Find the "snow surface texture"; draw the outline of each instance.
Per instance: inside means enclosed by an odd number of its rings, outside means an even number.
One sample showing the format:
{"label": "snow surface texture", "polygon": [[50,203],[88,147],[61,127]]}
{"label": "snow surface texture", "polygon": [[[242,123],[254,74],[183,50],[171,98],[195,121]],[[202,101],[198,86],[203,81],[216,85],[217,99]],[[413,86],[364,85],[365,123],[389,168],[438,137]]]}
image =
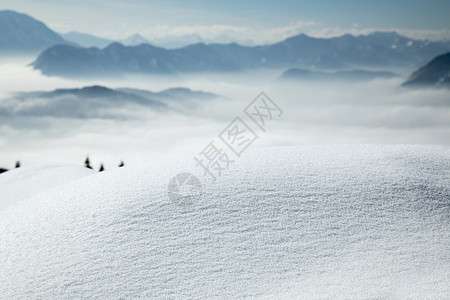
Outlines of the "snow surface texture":
{"label": "snow surface texture", "polygon": [[0,176],[0,211],[3,209],[46,190],[82,177],[93,173],[95,171],[77,166],[64,165],[66,166],[54,165],[47,164],[49,165],[41,165],[30,167],[14,169],[7,172]]}
{"label": "snow surface texture", "polygon": [[[207,178],[199,176],[203,183],[203,195],[190,206],[176,206],[167,197],[167,184],[176,173],[196,170],[192,158],[154,163],[137,167],[126,167],[90,175],[62,184],[0,210],[0,297],[7,299],[35,299],[98,298],[102,299],[149,298],[181,299],[186,298],[377,298],[450,299],[450,148],[441,146],[317,146],[268,148],[250,150],[213,184],[208,184]],[[38,189],[42,182],[35,184],[18,176],[16,184],[23,182],[23,189]],[[43,168],[42,173],[52,173],[53,169]]]}

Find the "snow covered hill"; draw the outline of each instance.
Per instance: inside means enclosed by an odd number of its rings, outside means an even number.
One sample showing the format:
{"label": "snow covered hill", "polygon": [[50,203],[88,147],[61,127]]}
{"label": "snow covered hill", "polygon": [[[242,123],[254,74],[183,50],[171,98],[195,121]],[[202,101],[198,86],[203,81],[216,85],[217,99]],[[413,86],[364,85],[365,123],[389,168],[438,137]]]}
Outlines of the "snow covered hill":
{"label": "snow covered hill", "polygon": [[95,174],[94,171],[83,167],[67,165],[46,164],[30,167],[24,167],[11,170],[5,173],[0,176],[0,211],[19,202],[50,189],[57,187],[58,185],[67,183],[88,175]]}
{"label": "snow covered hill", "polygon": [[[263,148],[250,150],[213,184],[196,169],[192,158],[162,161],[134,167],[130,166],[100,173],[87,173],[80,178],[63,183],[0,210],[0,298],[9,299],[41,298],[46,299],[91,298],[109,299],[154,298],[174,299],[195,298],[347,298],[368,299],[380,298],[449,299],[450,292],[450,148],[441,146],[314,146]],[[173,176],[184,171],[195,173],[203,184],[203,195],[190,206],[177,206],[167,196],[167,185]],[[8,184],[0,184],[2,190],[13,184],[25,190],[38,190],[44,182],[34,182],[12,173],[0,174],[12,177]],[[40,177],[56,175],[54,169],[43,168]],[[2,193],[0,201],[10,201],[16,196]]]}

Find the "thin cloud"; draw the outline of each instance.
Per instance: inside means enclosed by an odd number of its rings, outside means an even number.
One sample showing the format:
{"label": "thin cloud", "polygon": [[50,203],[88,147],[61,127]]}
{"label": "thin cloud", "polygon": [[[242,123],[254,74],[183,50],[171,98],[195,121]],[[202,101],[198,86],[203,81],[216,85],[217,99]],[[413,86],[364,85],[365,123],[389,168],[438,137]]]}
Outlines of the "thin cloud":
{"label": "thin cloud", "polygon": [[[248,41],[250,40],[254,44],[263,44],[278,41],[300,33],[311,27],[316,25],[316,23],[312,21],[299,21],[291,25],[274,27],[261,27],[239,26],[220,24],[216,24],[209,26],[177,26],[173,27],[165,25],[161,25],[149,27],[142,30],[141,34],[150,40],[170,37],[173,38],[177,38],[190,35],[197,35],[206,40],[211,40],[215,42],[228,42],[232,40],[236,42]],[[136,32],[133,30],[127,30],[127,36]]]}
{"label": "thin cloud", "polygon": [[[188,111],[171,111],[161,112],[124,105],[110,108],[114,118],[106,116],[102,118],[85,118],[82,111],[78,111],[78,115],[55,117],[54,113],[8,116],[0,117],[0,144],[2,151],[0,166],[10,167],[18,158],[26,164],[57,159],[81,164],[87,154],[95,161],[102,161],[107,167],[116,165],[121,159],[131,163],[170,156],[189,155],[202,150],[201,146],[206,145],[233,119],[242,112],[242,108],[263,89],[285,112],[282,118],[272,123],[270,129],[256,142],[254,146],[308,144],[373,143],[416,143],[441,144],[450,142],[450,109],[447,90],[411,90],[398,88],[402,79],[376,80],[371,82],[342,84],[318,82],[300,82],[286,85],[273,82],[273,74],[262,74],[256,72],[240,77],[209,75],[195,75],[173,79],[173,82],[158,82],[145,77],[135,77],[119,82],[105,82],[104,85],[111,87],[127,86],[155,90],[166,89],[167,85],[188,87],[193,90],[202,90],[225,96],[227,98],[204,102]],[[40,77],[24,77],[20,84],[29,88],[41,89]],[[117,121],[117,115],[134,117]],[[82,86],[81,82],[70,82],[70,85]],[[52,82],[55,86],[68,83]],[[93,107],[87,107],[88,111],[92,111]]]}
{"label": "thin cloud", "polygon": [[390,32],[394,31],[398,33],[407,37],[419,40],[425,40],[427,39],[433,41],[443,40],[446,41],[450,40],[450,30],[447,29],[437,30],[405,29],[401,28],[391,28],[387,29],[377,28],[359,28],[358,24],[354,24],[353,28],[330,27],[326,27],[310,30],[308,34],[315,37],[320,37],[327,38],[332,37],[341,36],[345,34],[351,34],[356,36],[361,35],[366,35],[377,31],[384,32]]}
{"label": "thin cloud", "polygon": [[[260,45],[278,42],[290,37],[303,33],[313,37],[326,38],[340,36],[345,34],[360,35],[366,35],[377,31],[386,32],[396,31],[400,34],[413,39],[437,41],[437,40],[450,41],[450,29],[432,30],[396,28],[362,28],[359,24],[355,23],[350,28],[334,27],[329,27],[323,24],[312,21],[299,21],[285,26],[266,27],[256,26],[239,26],[223,24],[182,26],[173,26],[165,25],[134,27],[132,29],[126,24],[121,24],[120,28],[126,32],[122,38],[138,33],[151,41],[156,41],[164,39],[172,39],[174,40],[188,36],[197,36],[207,42],[224,43],[235,42],[248,45]],[[110,32],[98,32],[99,36],[118,39],[115,32],[113,37]]]}

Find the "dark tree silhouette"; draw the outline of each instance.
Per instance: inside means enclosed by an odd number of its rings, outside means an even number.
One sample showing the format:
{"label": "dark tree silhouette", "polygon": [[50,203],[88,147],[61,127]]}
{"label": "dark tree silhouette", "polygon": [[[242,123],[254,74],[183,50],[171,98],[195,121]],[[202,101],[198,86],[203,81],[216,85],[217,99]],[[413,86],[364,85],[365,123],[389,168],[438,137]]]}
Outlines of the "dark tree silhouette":
{"label": "dark tree silhouette", "polygon": [[122,160],[119,165],[119,167],[123,167],[124,166],[124,162]]}
{"label": "dark tree silhouette", "polygon": [[85,167],[91,169],[93,168],[91,167],[89,157],[87,157],[85,161]]}
{"label": "dark tree silhouette", "polygon": [[15,167],[16,168],[22,167],[21,166],[21,165],[20,161],[17,161]]}
{"label": "dark tree silhouette", "polygon": [[0,168],[0,174],[8,171],[8,169]]}
{"label": "dark tree silhouette", "polygon": [[104,171],[104,167],[102,163],[99,170],[99,172],[100,172]]}

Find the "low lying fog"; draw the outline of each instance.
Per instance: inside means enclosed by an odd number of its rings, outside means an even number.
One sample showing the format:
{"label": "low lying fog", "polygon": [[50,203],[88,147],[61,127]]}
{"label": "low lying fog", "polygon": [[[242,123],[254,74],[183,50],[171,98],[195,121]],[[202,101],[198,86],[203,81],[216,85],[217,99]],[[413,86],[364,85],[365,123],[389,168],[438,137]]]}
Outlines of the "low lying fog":
{"label": "low lying fog", "polygon": [[[277,80],[283,70],[221,75],[209,74],[186,75],[175,77],[132,76],[116,81],[94,81],[72,80],[46,77],[26,66],[26,62],[0,63],[0,167],[12,168],[18,159],[23,165],[59,161],[81,165],[88,154],[95,168],[103,162],[106,169],[116,167],[122,159],[127,164],[173,156],[197,154],[212,140],[237,116],[241,116],[256,132],[260,137],[252,147],[276,145],[364,143],[450,144],[450,92],[446,90],[410,90],[399,87],[405,78],[376,80],[364,83],[302,82],[281,82]],[[218,94],[221,98],[209,100],[188,100],[175,110],[158,111],[153,108],[128,104],[104,109],[109,112],[102,117],[84,118],[36,114],[20,115],[5,112],[5,108],[13,109],[29,104],[13,97],[15,92],[49,91],[59,88],[79,88],[94,85],[100,85],[112,88],[126,87],[143,89],[155,92],[174,87],[182,87]],[[260,131],[245,115],[242,111],[262,90],[283,109],[284,114],[270,123],[266,132]]]}

